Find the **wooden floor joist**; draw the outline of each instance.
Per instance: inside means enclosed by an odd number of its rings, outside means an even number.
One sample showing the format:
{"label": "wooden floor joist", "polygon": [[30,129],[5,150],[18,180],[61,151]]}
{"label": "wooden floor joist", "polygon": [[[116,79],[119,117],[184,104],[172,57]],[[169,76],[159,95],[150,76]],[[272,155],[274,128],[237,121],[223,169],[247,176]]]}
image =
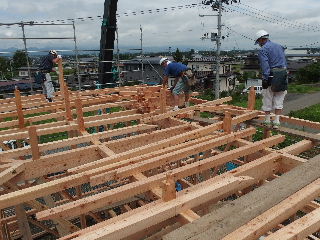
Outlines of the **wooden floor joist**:
{"label": "wooden floor joist", "polygon": [[[55,102],[48,104],[42,95],[22,96],[17,90],[15,99],[0,99],[0,124],[2,129],[0,136],[0,181],[1,237],[8,239],[23,237],[29,239],[47,234],[62,240],[81,239],[118,239],[133,240],[146,239],[150,240],[161,239],[257,239],[263,235],[267,239],[304,239],[309,236],[316,236],[319,224],[319,173],[319,156],[309,160],[297,156],[310,150],[315,151],[319,142],[319,134],[281,127],[279,133],[297,136],[302,140],[282,148],[278,145],[286,140],[284,135],[265,134],[263,139],[256,132],[256,120],[262,117],[262,112],[254,109],[254,93],[250,94],[249,109],[226,104],[232,97],[209,101],[191,97],[192,106],[171,112],[173,100],[171,93],[160,86],[137,86],[74,92],[66,89],[56,93]],[[281,121],[318,130],[320,124],[294,118],[282,117]],[[203,111],[212,118],[201,118]],[[297,218],[301,211],[305,216]],[[16,149],[11,149],[11,145],[16,145]]]}
{"label": "wooden floor joist", "polygon": [[[198,220],[175,231],[163,238],[167,240],[172,239],[213,239],[222,239],[226,236],[262,213],[273,207],[293,194],[319,178],[320,178],[320,156],[312,159],[302,165],[297,167],[280,177],[230,203]],[[290,214],[286,216],[290,218]],[[238,214],[235,216],[235,212]]]}

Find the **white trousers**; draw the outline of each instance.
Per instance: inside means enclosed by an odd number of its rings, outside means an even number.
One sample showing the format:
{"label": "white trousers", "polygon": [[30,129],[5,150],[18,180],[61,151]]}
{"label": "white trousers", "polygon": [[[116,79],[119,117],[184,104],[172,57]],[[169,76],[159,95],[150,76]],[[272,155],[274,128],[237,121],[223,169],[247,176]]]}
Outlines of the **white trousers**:
{"label": "white trousers", "polygon": [[275,92],[272,91],[270,85],[267,89],[263,89],[262,92],[263,99],[262,100],[263,105],[262,106],[262,110],[265,111],[272,111],[276,109],[283,109],[283,103],[285,96],[287,93],[287,91]]}
{"label": "white trousers", "polygon": [[49,73],[46,73],[46,81],[44,81],[42,86],[43,90],[43,94],[46,95],[47,98],[53,98],[54,96],[54,88],[52,82],[51,77]]}

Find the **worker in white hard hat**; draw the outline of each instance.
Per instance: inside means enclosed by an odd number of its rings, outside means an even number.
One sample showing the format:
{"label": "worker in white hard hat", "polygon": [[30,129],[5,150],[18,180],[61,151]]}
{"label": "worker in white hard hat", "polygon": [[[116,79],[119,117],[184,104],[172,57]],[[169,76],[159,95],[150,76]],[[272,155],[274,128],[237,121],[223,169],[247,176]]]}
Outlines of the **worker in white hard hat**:
{"label": "worker in white hard hat", "polygon": [[187,66],[181,63],[177,62],[172,62],[167,58],[161,58],[159,64],[164,67],[164,76],[162,82],[164,88],[166,86],[168,82],[169,76],[171,76],[175,77],[175,80],[173,85],[171,88],[172,93],[174,98],[174,106],[173,111],[175,111],[179,110],[179,95],[183,93],[185,94],[185,100],[184,107],[189,107],[190,87],[188,84],[189,80],[187,75],[186,73],[189,69]]}
{"label": "worker in white hard hat", "polygon": [[[266,112],[264,123],[266,125],[277,129],[280,125],[280,115],[282,114],[283,104],[284,99],[287,92],[288,85],[287,76],[287,71],[286,69],[287,65],[284,50],[286,49],[280,45],[269,40],[269,36],[268,32],[264,30],[261,30],[256,33],[256,37],[255,44],[259,44],[260,48],[258,54],[259,59],[262,72],[262,83],[263,91],[262,89],[263,103],[262,110]],[[271,117],[270,115],[273,110],[275,111],[275,118],[271,123]]]}
{"label": "worker in white hard hat", "polygon": [[42,60],[39,67],[39,71],[40,73],[43,77],[42,85],[43,93],[46,97],[49,102],[53,102],[54,93],[54,89],[51,78],[50,73],[55,71],[54,66],[55,63],[56,65],[61,58],[61,54],[59,56],[56,50],[50,50],[48,55],[45,56]]}

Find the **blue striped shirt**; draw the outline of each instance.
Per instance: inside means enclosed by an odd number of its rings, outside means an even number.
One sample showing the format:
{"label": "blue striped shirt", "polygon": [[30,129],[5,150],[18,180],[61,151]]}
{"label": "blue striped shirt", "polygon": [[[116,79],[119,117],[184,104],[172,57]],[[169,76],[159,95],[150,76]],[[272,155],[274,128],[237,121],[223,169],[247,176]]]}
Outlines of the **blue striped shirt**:
{"label": "blue striped shirt", "polygon": [[270,74],[270,70],[273,68],[286,68],[287,66],[286,60],[284,52],[284,47],[276,43],[272,42],[269,39],[262,47],[259,51],[258,55],[262,71],[263,79],[268,79],[268,78]]}

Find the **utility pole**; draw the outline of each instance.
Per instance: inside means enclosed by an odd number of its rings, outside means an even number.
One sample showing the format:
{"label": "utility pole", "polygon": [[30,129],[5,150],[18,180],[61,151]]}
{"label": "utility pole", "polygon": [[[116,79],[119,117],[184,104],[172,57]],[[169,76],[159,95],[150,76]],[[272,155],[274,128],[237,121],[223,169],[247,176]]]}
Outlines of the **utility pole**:
{"label": "utility pole", "polygon": [[141,49],[141,53],[140,51],[141,57],[141,75],[143,85],[145,83],[144,80],[144,67],[143,60],[144,62],[143,53],[143,30],[141,24],[140,27],[140,31],[141,35],[140,37],[141,47],[140,45]]}
{"label": "utility pole", "polygon": [[221,38],[221,32],[222,24],[221,26],[222,10],[222,0],[218,0],[219,7],[218,14],[218,25],[217,30],[218,28],[218,34],[216,42],[217,47],[216,58],[216,73],[215,90],[215,99],[219,99],[220,97],[220,56]]}
{"label": "utility pole", "polygon": [[[214,93],[215,95],[215,99],[221,98],[220,97],[220,74],[219,76],[220,68],[220,58],[221,38],[222,38],[221,33],[222,26],[223,26],[221,21],[222,17],[222,4],[224,3],[230,5],[228,4],[237,3],[241,1],[239,0],[203,0],[201,4],[208,5],[206,6],[211,5],[211,6],[214,11],[218,11],[218,15],[199,15],[200,17],[209,16],[217,16],[218,18],[217,28],[218,32],[216,36],[212,38],[211,36],[211,40],[216,41],[216,45],[217,49],[216,54],[216,74],[215,89]],[[205,36],[200,39],[204,39],[208,36]]]}

